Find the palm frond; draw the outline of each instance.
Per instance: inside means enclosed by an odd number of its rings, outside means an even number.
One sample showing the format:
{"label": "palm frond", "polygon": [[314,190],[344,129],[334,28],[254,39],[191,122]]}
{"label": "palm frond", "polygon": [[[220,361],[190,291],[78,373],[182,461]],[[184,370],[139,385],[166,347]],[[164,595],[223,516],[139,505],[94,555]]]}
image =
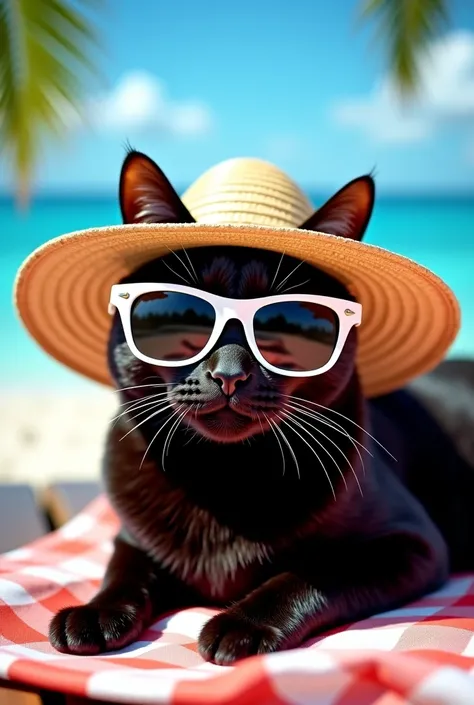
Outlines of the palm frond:
{"label": "palm frond", "polygon": [[[68,128],[68,116],[81,114],[84,103],[85,92],[88,78],[97,75],[89,55],[97,41],[91,23],[78,8],[79,0],[74,3],[64,0],[0,0],[0,156],[11,160],[16,178],[18,202],[24,205],[28,201],[32,176],[39,154],[41,143],[47,133],[64,134]],[[82,5],[88,5],[87,0],[83,0]]]}
{"label": "palm frond", "polygon": [[422,53],[433,38],[438,34],[448,18],[447,4],[446,0],[365,0],[362,7],[362,17],[374,19],[377,25],[379,39],[388,49],[388,59],[390,72],[401,95],[405,96],[413,94],[417,90],[419,79],[419,61]]}

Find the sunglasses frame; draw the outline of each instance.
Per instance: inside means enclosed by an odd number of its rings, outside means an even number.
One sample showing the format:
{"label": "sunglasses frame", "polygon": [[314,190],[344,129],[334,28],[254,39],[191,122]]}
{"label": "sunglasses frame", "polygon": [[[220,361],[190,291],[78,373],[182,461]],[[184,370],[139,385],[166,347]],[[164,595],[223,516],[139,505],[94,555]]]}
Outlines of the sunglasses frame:
{"label": "sunglasses frame", "polygon": [[[338,298],[324,296],[303,294],[283,294],[251,299],[237,299],[224,297],[209,293],[193,287],[176,284],[160,283],[133,283],[112,285],[108,311],[112,316],[116,309],[120,316],[127,344],[135,357],[147,363],[164,367],[182,367],[196,363],[204,358],[215,346],[227,322],[234,319],[239,320],[243,326],[249,348],[259,363],[267,369],[275,373],[292,377],[311,377],[325,373],[333,367],[340,355],[352,326],[359,327],[362,319],[362,304]],[[253,320],[257,311],[270,303],[299,302],[320,304],[329,308],[337,314],[339,321],[338,337],[331,357],[325,365],[317,370],[303,371],[283,370],[268,363],[260,352],[254,335]],[[200,298],[213,306],[216,316],[213,330],[208,342],[198,354],[184,361],[164,361],[148,357],[139,351],[133,339],[131,321],[132,306],[140,295],[164,291],[182,293]]]}

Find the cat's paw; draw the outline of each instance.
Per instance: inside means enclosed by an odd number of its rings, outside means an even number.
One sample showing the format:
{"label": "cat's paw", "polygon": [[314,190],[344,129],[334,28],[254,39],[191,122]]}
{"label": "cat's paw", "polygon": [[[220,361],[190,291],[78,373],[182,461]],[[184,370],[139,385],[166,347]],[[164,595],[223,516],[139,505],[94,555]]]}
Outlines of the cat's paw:
{"label": "cat's paw", "polygon": [[228,610],[210,619],[204,626],[198,638],[198,649],[201,656],[207,661],[211,661],[219,665],[230,665],[236,661],[249,656],[277,651],[283,647],[284,637],[283,631],[274,626],[257,623],[246,617],[243,612]]}
{"label": "cat's paw", "polygon": [[102,606],[90,605],[63,609],[52,619],[49,629],[49,639],[52,646],[60,652],[79,655],[92,655],[107,651],[119,649],[133,642],[145,628],[143,610],[135,606],[126,604]]}

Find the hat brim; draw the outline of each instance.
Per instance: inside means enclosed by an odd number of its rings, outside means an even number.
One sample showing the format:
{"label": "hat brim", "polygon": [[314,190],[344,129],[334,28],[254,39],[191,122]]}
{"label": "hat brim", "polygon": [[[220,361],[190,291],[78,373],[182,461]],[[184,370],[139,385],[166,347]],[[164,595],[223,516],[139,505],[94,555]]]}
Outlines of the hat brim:
{"label": "hat brim", "polygon": [[249,225],[216,225],[193,223],[189,224],[136,224],[105,227],[75,232],[49,241],[30,255],[19,270],[15,284],[15,301],[20,316],[28,331],[47,353],[65,365],[93,380],[106,385],[113,385],[108,369],[106,349],[111,323],[108,307],[111,286],[141,265],[174,249],[226,245],[260,248],[294,256],[329,273],[342,282],[363,306],[362,323],[358,330],[358,371],[366,397],[378,396],[401,387],[410,380],[433,368],[444,358],[459,329],[460,317],[458,302],[449,287],[435,274],[407,258],[376,246],[326,234],[294,229]]}

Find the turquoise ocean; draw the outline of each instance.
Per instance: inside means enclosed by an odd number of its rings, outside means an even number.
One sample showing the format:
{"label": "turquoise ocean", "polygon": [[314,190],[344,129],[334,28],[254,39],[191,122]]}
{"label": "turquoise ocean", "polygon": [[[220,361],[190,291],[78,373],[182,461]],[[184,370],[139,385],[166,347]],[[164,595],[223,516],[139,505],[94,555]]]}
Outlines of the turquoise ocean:
{"label": "turquoise ocean", "polygon": [[[0,200],[0,298],[1,302],[0,391],[37,388],[63,392],[90,389],[92,384],[49,358],[28,335],[17,318],[12,303],[13,282],[19,265],[31,251],[49,239],[65,233],[89,227],[120,223],[120,214],[115,198],[45,197],[36,199],[26,214],[17,213],[10,200]],[[459,299],[462,313],[462,328],[449,354],[474,357],[474,201],[474,197],[425,198],[379,197],[365,240],[404,255],[431,269],[449,284]],[[322,203],[325,199],[314,194],[312,203]]]}

